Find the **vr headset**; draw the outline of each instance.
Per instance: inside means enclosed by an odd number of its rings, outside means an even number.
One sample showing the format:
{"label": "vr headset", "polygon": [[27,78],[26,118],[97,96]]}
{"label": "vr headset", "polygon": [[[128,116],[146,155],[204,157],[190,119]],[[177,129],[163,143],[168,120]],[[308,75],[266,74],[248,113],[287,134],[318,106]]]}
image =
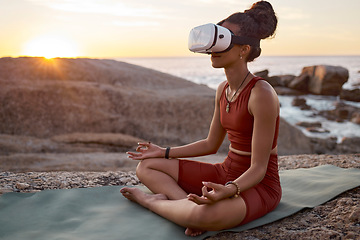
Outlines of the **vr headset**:
{"label": "vr headset", "polygon": [[260,47],[260,39],[242,36],[236,36],[228,29],[219,25],[209,23],[193,28],[190,32],[188,42],[188,47],[190,51],[197,53],[204,53],[208,54],[215,53],[219,53],[229,51],[235,44],[242,45],[248,45],[256,47]]}

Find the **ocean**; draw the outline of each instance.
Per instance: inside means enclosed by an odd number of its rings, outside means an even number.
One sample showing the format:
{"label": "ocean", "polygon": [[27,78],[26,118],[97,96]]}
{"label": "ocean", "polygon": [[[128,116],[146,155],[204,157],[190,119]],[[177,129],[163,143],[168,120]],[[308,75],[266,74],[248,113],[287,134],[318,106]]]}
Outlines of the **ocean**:
{"label": "ocean", "polygon": [[[341,66],[349,70],[349,78],[348,82],[344,84],[343,88],[359,88],[360,80],[360,56],[261,56],[253,62],[248,65],[250,71],[255,72],[261,71],[267,69],[269,72],[269,76],[289,74],[298,76],[301,72],[303,67],[308,66],[324,64],[328,65]],[[211,88],[216,89],[219,83],[226,80],[223,69],[214,69],[211,65],[211,61],[209,56],[204,55],[202,56],[178,57],[128,58],[116,58],[115,60],[122,61],[153,69],[180,77],[196,83],[206,85]],[[310,122],[321,121],[323,129],[328,129],[329,133],[313,133],[309,132],[303,128],[299,127],[306,135],[320,138],[337,137],[339,143],[345,137],[360,137],[360,125],[349,122],[341,123],[326,120],[325,118],[318,116],[314,116],[314,111],[304,111],[290,105],[294,96],[279,96],[281,107],[281,116],[294,126],[297,122],[304,121]],[[337,97],[327,96],[305,95],[308,104],[318,111],[321,110],[329,110],[334,108],[334,104],[338,99]],[[360,108],[360,103],[350,102],[346,101],[346,103],[356,106]]]}

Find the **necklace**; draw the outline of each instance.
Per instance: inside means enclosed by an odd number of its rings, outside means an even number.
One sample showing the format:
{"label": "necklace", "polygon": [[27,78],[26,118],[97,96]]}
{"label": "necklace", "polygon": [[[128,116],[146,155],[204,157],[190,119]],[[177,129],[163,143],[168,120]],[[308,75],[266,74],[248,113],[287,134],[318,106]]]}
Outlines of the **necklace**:
{"label": "necklace", "polygon": [[249,70],[246,76],[243,81],[242,81],[240,85],[234,94],[229,101],[227,97],[226,96],[225,94],[225,96],[226,102],[227,100],[226,112],[229,113],[230,109],[230,104],[232,100],[235,96],[243,84],[250,73],[250,72]]}

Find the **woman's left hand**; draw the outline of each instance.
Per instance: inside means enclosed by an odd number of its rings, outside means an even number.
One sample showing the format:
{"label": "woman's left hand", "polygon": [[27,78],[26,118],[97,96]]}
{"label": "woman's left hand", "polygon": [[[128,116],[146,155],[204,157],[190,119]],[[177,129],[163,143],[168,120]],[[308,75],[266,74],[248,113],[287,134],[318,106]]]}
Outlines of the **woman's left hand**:
{"label": "woman's left hand", "polygon": [[[228,198],[234,195],[234,191],[230,187],[220,184],[218,184],[210,182],[203,182],[202,195],[203,196],[199,196],[195,194],[189,194],[188,196],[188,200],[192,201],[199,205],[206,204],[212,204],[226,198]],[[208,192],[208,188],[213,189],[209,191]]]}

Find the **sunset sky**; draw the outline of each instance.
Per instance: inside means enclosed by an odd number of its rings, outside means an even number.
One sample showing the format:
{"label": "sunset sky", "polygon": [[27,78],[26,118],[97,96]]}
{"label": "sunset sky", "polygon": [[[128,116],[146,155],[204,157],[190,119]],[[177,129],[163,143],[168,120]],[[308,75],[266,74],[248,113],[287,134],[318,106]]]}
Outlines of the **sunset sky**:
{"label": "sunset sky", "polygon": [[[184,0],[178,1],[162,0],[30,0],[0,0],[0,57],[34,56],[57,57],[80,57],[103,58],[163,56],[190,56],[195,55],[187,50],[187,42],[188,34],[192,27],[210,22],[215,23],[233,13],[247,9],[255,1],[243,0]],[[264,55],[360,55],[360,0],[343,0],[339,1],[325,0],[270,0],[277,14],[279,21],[276,37],[270,40],[266,40],[261,43]]]}

